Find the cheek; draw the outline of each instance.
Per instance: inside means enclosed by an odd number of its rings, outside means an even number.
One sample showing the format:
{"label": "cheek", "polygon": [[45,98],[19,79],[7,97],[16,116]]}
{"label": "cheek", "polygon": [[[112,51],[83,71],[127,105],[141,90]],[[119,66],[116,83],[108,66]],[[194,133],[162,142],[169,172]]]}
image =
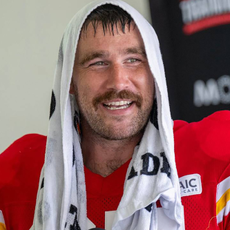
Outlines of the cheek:
{"label": "cheek", "polygon": [[94,98],[97,94],[97,86],[93,81],[87,80],[89,81],[83,80],[79,80],[75,86],[77,86],[74,88],[78,91],[75,94],[77,98],[76,99],[78,104],[81,104],[81,106],[92,106],[92,102]]}
{"label": "cheek", "polygon": [[142,90],[143,93],[146,94],[153,95],[154,93],[154,79],[151,73],[150,74],[150,70],[149,72],[144,71],[146,72],[141,74],[143,75],[139,77],[139,85],[141,86]]}
{"label": "cheek", "polygon": [[155,93],[154,90],[155,92],[154,80],[153,76],[151,74],[149,84],[151,96],[152,94],[153,98]]}
{"label": "cheek", "polygon": [[142,95],[144,99],[145,105],[148,107],[153,107],[150,105],[152,105],[154,98],[154,92],[155,94],[154,85],[154,79],[151,73],[147,73],[145,76],[145,77],[142,82]]}
{"label": "cheek", "polygon": [[79,77],[76,82],[76,84],[79,88],[81,91],[81,89],[88,90],[91,92],[98,90],[100,88],[101,84],[103,78],[102,78],[101,74],[96,74],[91,71],[87,70],[89,71],[85,71],[79,75]]}

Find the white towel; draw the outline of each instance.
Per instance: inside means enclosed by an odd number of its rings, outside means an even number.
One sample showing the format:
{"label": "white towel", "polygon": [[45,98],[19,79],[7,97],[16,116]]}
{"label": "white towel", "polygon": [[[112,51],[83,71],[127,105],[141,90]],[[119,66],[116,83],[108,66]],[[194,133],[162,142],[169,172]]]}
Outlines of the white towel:
{"label": "white towel", "polygon": [[80,137],[77,132],[76,123],[79,122],[78,109],[74,98],[69,94],[69,90],[73,69],[76,48],[81,28],[87,16],[92,10],[101,5],[107,3],[118,5],[129,13],[134,20],[142,36],[151,72],[154,77],[155,83],[156,102],[148,124],[139,146],[136,147],[128,169],[124,190],[124,194],[115,215],[113,226],[112,230],[154,230],[158,229],[158,222],[156,214],[156,202],[159,198],[164,212],[176,225],[169,230],[177,229],[180,230],[184,229],[183,224],[183,208],[181,204],[178,178],[175,163],[172,124],[169,107],[165,75],[158,40],[154,30],[148,22],[134,9],[124,2],[117,0],[98,0],[89,4],[75,15],[69,24],[66,30],[60,47],[58,61],[55,76],[55,81],[52,96],[51,112],[45,162],[41,175],[33,225],[30,230],[87,230],[86,203],[86,199],[84,171],[80,141]]}

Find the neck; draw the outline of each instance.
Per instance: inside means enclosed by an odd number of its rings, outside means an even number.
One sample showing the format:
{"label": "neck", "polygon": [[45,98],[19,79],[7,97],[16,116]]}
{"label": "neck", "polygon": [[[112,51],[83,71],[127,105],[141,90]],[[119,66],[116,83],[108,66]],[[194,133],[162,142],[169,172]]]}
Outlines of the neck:
{"label": "neck", "polygon": [[143,133],[140,133],[135,136],[126,139],[120,140],[109,140],[102,137],[97,134],[88,131],[86,135],[83,129],[82,135],[82,139],[81,144],[83,156],[84,164],[89,170],[102,176],[105,177],[112,173],[131,158],[133,154],[135,146],[138,144],[142,137]]}

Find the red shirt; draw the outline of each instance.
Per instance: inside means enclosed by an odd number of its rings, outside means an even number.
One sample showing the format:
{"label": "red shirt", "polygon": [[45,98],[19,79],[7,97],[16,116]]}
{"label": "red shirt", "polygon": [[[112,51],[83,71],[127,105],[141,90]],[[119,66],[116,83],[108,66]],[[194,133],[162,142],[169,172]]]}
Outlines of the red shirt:
{"label": "red shirt", "polygon": [[2,210],[7,230],[28,230],[32,226],[39,179],[41,169],[44,163],[44,157],[46,141],[46,137],[36,134],[30,134],[24,136],[16,141],[0,155],[0,210]]}
{"label": "red shirt", "polygon": [[117,208],[121,199],[123,192],[124,183],[127,169],[130,162],[130,160],[124,164],[118,169],[110,175],[106,177],[101,176],[93,173],[85,167],[86,188],[87,196],[87,216],[97,227],[101,228],[105,228],[105,211],[115,211]]}
{"label": "red shirt", "polygon": [[[176,162],[177,168],[180,179],[182,198],[182,204],[184,205],[185,219],[185,226],[186,230],[230,230],[230,163],[230,111],[224,111],[213,114],[199,122],[189,123],[178,121],[174,122],[174,129]],[[0,210],[2,210],[5,219],[7,230],[27,230],[31,227],[33,219],[39,176],[44,160],[46,137],[34,134],[29,134],[19,139],[0,155]],[[88,218],[99,227],[103,228],[104,224],[104,212],[111,210],[116,210],[122,195],[126,171],[128,166],[128,162],[106,178],[96,175],[85,169],[86,177]]]}

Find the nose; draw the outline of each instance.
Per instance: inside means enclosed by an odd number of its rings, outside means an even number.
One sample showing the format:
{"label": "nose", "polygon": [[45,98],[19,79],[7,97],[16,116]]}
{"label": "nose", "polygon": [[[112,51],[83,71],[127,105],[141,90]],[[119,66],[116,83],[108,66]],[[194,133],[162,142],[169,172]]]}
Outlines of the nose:
{"label": "nose", "polygon": [[128,88],[130,83],[129,79],[129,75],[128,70],[123,67],[119,65],[115,65],[111,66],[108,76],[107,83],[107,87],[108,89],[123,90]]}

